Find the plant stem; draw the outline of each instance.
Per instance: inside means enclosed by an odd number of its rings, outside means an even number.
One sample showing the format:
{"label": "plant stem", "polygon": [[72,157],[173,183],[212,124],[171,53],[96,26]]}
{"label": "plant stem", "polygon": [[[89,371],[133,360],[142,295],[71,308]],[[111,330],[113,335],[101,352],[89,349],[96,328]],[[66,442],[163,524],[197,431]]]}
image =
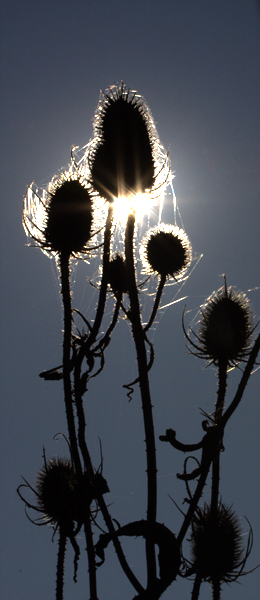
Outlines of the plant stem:
{"label": "plant stem", "polygon": [[61,279],[63,304],[64,308],[64,326],[63,349],[63,373],[64,397],[67,421],[69,436],[72,460],[75,465],[76,472],[79,482],[82,478],[82,471],[77,444],[76,434],[73,410],[72,394],[70,370],[71,342],[72,326],[72,312],[71,303],[70,282],[69,259],[69,255],[61,253],[60,258]]}
{"label": "plant stem", "polygon": [[147,324],[144,328],[144,332],[147,332],[153,323],[154,320],[156,315],[161,298],[164,286],[166,281],[166,277],[165,276],[161,276],[160,282],[158,287],[156,296],[152,312],[149,320]]}
{"label": "plant stem", "polygon": [[[221,421],[222,416],[224,407],[226,391],[227,383],[227,361],[220,361],[219,365],[218,374],[218,394],[214,418],[216,425]],[[212,519],[217,519],[218,502],[219,494],[220,470],[220,448],[216,450],[216,455],[212,463],[212,478],[211,501],[211,515]]]}
{"label": "plant stem", "polygon": [[[79,426],[78,429],[78,435],[79,445],[83,458],[86,471],[91,481],[94,483],[94,477],[95,475],[85,438],[85,431],[86,425],[82,399],[80,388],[80,383],[81,363],[79,358],[76,363],[74,372],[75,398]],[[144,591],[143,588],[137,579],[129,566],[123,553],[119,539],[115,534],[115,529],[111,518],[102,495],[97,488],[95,491],[96,498],[105,522],[112,539],[118,559],[123,570],[135,589],[140,594]],[[94,557],[94,552],[92,532],[90,527],[90,531],[85,529],[89,562],[90,584],[92,592],[94,594],[94,578],[96,578],[96,569]]]}
{"label": "plant stem", "polygon": [[90,334],[88,339],[86,343],[88,350],[95,341],[100,328],[103,317],[106,302],[106,298],[108,281],[108,270],[110,255],[110,251],[111,231],[113,216],[113,204],[109,204],[108,211],[105,228],[104,238],[103,261],[103,265],[102,276],[97,309],[94,323]]}
{"label": "plant stem", "polygon": [[212,585],[212,599],[215,600],[221,600],[221,586],[219,581],[214,581]]}
{"label": "plant stem", "polygon": [[199,596],[200,589],[202,580],[201,574],[197,572],[193,587],[192,593],[191,600],[198,600]]}
{"label": "plant stem", "polygon": [[[132,326],[132,331],[136,349],[138,366],[140,392],[141,392],[142,405],[144,422],[147,459],[147,477],[148,487],[147,510],[147,521],[154,525],[156,521],[157,495],[156,464],[156,455],[153,420],[148,374],[144,331],[141,322],[141,316],[135,274],[133,245],[134,243],[134,236],[135,218],[134,214],[129,214],[125,234],[125,247],[126,265],[130,304],[130,312],[129,316]],[[147,573],[148,577],[147,588],[150,592],[151,599],[155,590],[156,578],[156,566],[155,549],[153,541],[148,538],[146,541]]]}
{"label": "plant stem", "polygon": [[66,536],[63,528],[61,527],[60,526],[59,537],[59,543],[58,558],[57,565],[56,588],[56,600],[63,600],[64,573],[64,565],[66,546]]}

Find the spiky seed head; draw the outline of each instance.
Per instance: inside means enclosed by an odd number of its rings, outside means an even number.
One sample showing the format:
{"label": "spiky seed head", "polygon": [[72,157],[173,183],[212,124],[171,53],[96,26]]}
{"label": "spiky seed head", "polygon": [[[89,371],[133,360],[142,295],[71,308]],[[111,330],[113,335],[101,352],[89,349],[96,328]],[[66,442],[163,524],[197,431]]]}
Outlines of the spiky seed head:
{"label": "spiky seed head", "polygon": [[121,295],[128,292],[127,276],[126,271],[126,266],[124,258],[121,255],[117,254],[109,261],[108,276],[108,281],[114,294],[119,294]]}
{"label": "spiky seed head", "polygon": [[245,294],[240,292],[236,292],[231,288],[227,289],[226,285],[221,290],[211,296],[202,310],[202,317],[198,333],[198,339],[200,343],[201,354],[218,366],[221,360],[229,366],[239,363],[247,355],[251,340],[252,328],[252,313],[249,302]]}
{"label": "spiky seed head", "polygon": [[192,554],[193,572],[201,574],[203,580],[208,581],[212,583],[216,582],[220,583],[234,580],[240,572],[236,573],[243,562],[243,555],[242,532],[237,515],[230,506],[220,503],[218,505],[216,516],[214,517],[211,512],[211,508],[206,502],[203,509],[198,508],[196,513],[192,521],[192,531],[190,539],[192,550]]}
{"label": "spiky seed head", "polygon": [[190,264],[192,256],[191,246],[188,238],[185,232],[176,226],[162,224],[149,230],[145,237],[142,241],[140,249],[140,255],[145,270],[149,273],[155,273],[165,277],[173,277],[177,280],[183,279],[187,269]]}
{"label": "spiky seed head", "polygon": [[88,190],[82,182],[78,179],[69,179],[57,183],[54,189],[50,194],[49,202],[47,208],[47,216],[45,232],[46,244],[51,250],[61,253],[65,253],[69,255],[82,251],[89,240],[91,235],[92,213],[92,201]]}
{"label": "spiky seed head", "polygon": [[154,134],[156,130],[150,113],[143,99],[127,89],[123,83],[120,87],[114,87],[108,92],[103,94],[97,108],[95,119],[96,124],[92,150],[90,154],[90,168],[93,187],[106,200],[111,201],[115,198],[127,196],[138,193],[142,193],[153,187],[155,178],[155,168],[154,151],[155,141]]}
{"label": "spiky seed head", "polygon": [[59,457],[57,458],[54,457],[45,462],[42,468],[39,472],[36,479],[36,490],[38,507],[44,515],[47,522],[65,526],[71,525],[75,521],[79,521],[79,513],[80,509],[79,500],[79,488],[75,470],[70,460]]}

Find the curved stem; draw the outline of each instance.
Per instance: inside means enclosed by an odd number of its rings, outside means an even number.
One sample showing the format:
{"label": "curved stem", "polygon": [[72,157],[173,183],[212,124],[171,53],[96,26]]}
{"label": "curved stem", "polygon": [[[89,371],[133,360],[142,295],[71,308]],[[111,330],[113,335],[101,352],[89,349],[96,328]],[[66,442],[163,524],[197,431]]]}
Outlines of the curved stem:
{"label": "curved stem", "polygon": [[242,398],[244,391],[249,379],[251,373],[254,367],[255,362],[260,349],[260,333],[255,341],[254,345],[252,349],[247,363],[245,368],[240,382],[236,393],[234,398],[230,405],[225,412],[221,420],[224,429],[227,422],[230,418],[238,406]]}
{"label": "curved stem", "polygon": [[116,302],[113,315],[112,320],[105,334],[102,339],[98,342],[97,346],[95,346],[95,351],[99,348],[106,348],[110,340],[110,338],[111,334],[115,327],[117,323],[122,301],[122,295],[117,298],[116,297]]}
{"label": "curved stem", "polygon": [[163,290],[166,280],[166,276],[161,276],[160,282],[158,287],[154,304],[152,312],[149,320],[147,324],[144,328],[144,332],[148,331],[152,325],[156,315],[161,298]]}
{"label": "curved stem", "polygon": [[[135,273],[133,247],[134,239],[135,216],[131,213],[128,217],[125,235],[125,250],[127,277],[129,289],[130,309],[129,318],[132,325],[132,331],[136,349],[139,375],[139,381],[142,403],[145,433],[145,437],[147,457],[147,476],[148,488],[147,511],[147,521],[152,524],[156,522],[157,495],[156,462],[156,454],[153,419],[148,374],[147,361],[144,331],[141,322],[141,317]],[[156,566],[155,549],[153,541],[149,537],[146,541],[146,551],[147,561],[148,589],[152,597],[156,582]]]}

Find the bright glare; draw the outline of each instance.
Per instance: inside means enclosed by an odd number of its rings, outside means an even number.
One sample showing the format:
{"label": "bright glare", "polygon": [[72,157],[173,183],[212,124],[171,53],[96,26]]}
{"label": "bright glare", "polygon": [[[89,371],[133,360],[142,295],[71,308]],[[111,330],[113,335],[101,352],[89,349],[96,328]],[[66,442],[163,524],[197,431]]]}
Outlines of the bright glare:
{"label": "bright glare", "polygon": [[144,216],[150,213],[151,207],[151,196],[147,193],[148,194],[137,194],[127,197],[120,197],[115,199],[113,204],[115,221],[125,227],[129,214],[134,214],[137,222],[142,220]]}

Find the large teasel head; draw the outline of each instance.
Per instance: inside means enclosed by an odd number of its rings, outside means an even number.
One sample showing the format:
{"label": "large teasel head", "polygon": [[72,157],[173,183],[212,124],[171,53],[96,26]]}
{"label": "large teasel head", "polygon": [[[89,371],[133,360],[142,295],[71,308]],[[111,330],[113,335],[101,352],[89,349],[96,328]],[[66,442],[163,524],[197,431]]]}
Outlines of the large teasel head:
{"label": "large teasel head", "polygon": [[120,197],[124,197],[135,194],[142,194],[154,187],[156,176],[156,153],[159,145],[157,132],[150,112],[143,98],[134,92],[128,90],[122,82],[121,86],[113,86],[101,95],[94,119],[94,138],[90,149],[89,160],[92,185],[95,191],[102,197],[109,201]]}
{"label": "large teasel head", "polygon": [[143,239],[140,248],[140,254],[143,266],[145,272],[149,274],[153,273],[165,278],[172,277],[178,282],[184,278],[192,258],[192,254],[191,245],[185,231],[173,225],[160,224],[160,225],[149,230]]}
{"label": "large teasel head", "polygon": [[253,330],[253,316],[249,301],[247,297],[244,293],[236,291],[231,287],[227,288],[226,279],[225,280],[224,286],[219,290],[211,295],[201,309],[201,317],[198,328],[198,332],[195,336],[197,340],[195,344],[187,335],[189,341],[196,350],[195,354],[199,357],[208,360],[218,366],[221,363],[231,367],[236,365],[247,357],[249,353]]}
{"label": "large teasel head", "polygon": [[192,520],[190,541],[191,543],[191,572],[200,574],[202,580],[220,584],[224,582],[229,583],[236,580],[239,576],[243,574],[243,569],[252,547],[252,532],[251,527],[246,548],[244,551],[242,531],[239,520],[232,507],[219,502],[216,513],[213,517],[210,506],[206,502],[203,508],[198,508]]}

